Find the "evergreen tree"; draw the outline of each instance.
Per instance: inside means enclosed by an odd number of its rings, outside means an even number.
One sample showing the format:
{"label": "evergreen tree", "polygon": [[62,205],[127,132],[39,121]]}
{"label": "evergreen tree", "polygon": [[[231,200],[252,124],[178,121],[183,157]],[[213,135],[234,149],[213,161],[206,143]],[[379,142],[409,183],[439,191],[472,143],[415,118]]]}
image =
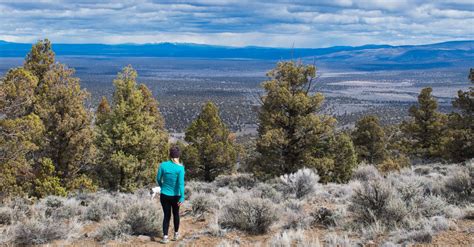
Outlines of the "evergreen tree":
{"label": "evergreen tree", "polygon": [[[60,64],[55,64],[54,53],[48,40],[43,40],[34,45],[25,60],[24,67],[10,70],[0,83],[0,105],[2,118],[1,123],[2,156],[7,157],[1,161],[6,174],[10,174],[6,181],[14,181],[15,185],[10,183],[11,188],[22,188],[23,192],[35,196],[43,196],[45,193],[38,193],[37,189],[42,187],[37,182],[55,180],[60,181],[59,187],[64,188],[78,176],[86,171],[93,154],[93,146],[91,145],[92,131],[90,123],[90,114],[85,110],[84,103],[87,93],[80,89],[79,79],[73,77],[73,71]],[[43,179],[33,181],[35,174],[42,170]],[[46,159],[53,168],[43,169]],[[15,141],[17,145],[9,145]],[[13,158],[10,154],[15,154]]]}
{"label": "evergreen tree", "polygon": [[335,118],[317,114],[324,98],[321,93],[311,94],[312,84],[317,69],[313,66],[306,66],[302,64],[293,62],[279,62],[276,67],[267,74],[270,79],[262,84],[266,94],[261,98],[262,104],[259,114],[259,120],[258,137],[256,145],[258,157],[254,166],[254,172],[258,176],[267,178],[284,174],[293,173],[304,166],[317,168],[319,173],[326,169],[332,161],[327,158],[324,150],[328,150],[328,144],[333,134]]}
{"label": "evergreen tree", "polygon": [[[455,162],[459,162],[474,158],[474,87],[470,86],[469,91],[458,90],[458,95],[452,103],[454,108],[455,108],[459,111],[449,114],[449,129],[443,139],[444,147],[445,147],[444,154],[445,158]],[[471,68],[469,78],[473,84],[474,82],[474,69]]]}
{"label": "evergreen tree", "polygon": [[31,73],[23,68],[16,68],[8,71],[4,78],[2,80],[2,84],[0,84],[0,105],[1,113],[7,118],[11,119],[25,116],[31,113],[32,111],[35,100],[35,91],[39,80]]}
{"label": "evergreen tree", "polygon": [[446,126],[447,116],[437,111],[437,107],[438,107],[436,99],[431,95],[432,89],[428,87],[423,89],[418,97],[418,106],[414,106],[410,107],[409,112],[411,119],[403,122],[401,127],[406,136],[408,142],[407,144],[411,149],[411,153],[416,156],[422,158],[436,158],[440,157],[442,145],[441,144],[441,139]]}
{"label": "evergreen tree", "polygon": [[168,144],[168,136],[161,123],[162,119],[157,108],[157,103],[144,85],[138,86],[136,81],[137,73],[130,65],[122,70],[114,81],[115,90],[111,107],[104,97],[97,111],[97,126],[98,132],[97,143],[100,153],[101,170],[103,186],[111,190],[131,191],[142,186],[153,183],[157,164],[167,158]]}
{"label": "evergreen tree", "polygon": [[352,176],[353,171],[357,165],[357,157],[355,149],[352,141],[349,135],[342,133],[337,135],[334,141],[333,146],[333,154],[334,166],[331,178],[330,179],[331,182],[344,183],[348,182]]}
{"label": "evergreen tree", "polygon": [[54,166],[54,171],[61,179],[62,185],[66,187],[82,174],[87,173],[91,171],[96,148],[93,146],[94,134],[91,124],[91,114],[85,109],[84,102],[88,96],[88,93],[80,88],[79,78],[74,77],[74,71],[61,64],[55,64],[43,76],[42,83],[38,86],[37,91],[36,102],[34,108],[35,113],[41,118],[45,127],[45,141],[41,148],[41,155],[50,159]]}
{"label": "evergreen tree", "polygon": [[34,177],[32,169],[34,162],[34,154],[39,148],[39,144],[43,136],[44,128],[43,123],[36,114],[30,114],[26,116],[10,119],[11,118],[0,119],[0,201],[11,196],[20,196],[29,194],[31,191],[31,182]]}
{"label": "evergreen tree", "polygon": [[186,130],[185,135],[185,141],[189,143],[184,152],[183,160],[187,168],[187,172],[190,177],[207,181],[213,181],[218,175],[232,173],[235,169],[237,151],[230,132],[221,119],[219,115],[217,106],[211,102],[207,102],[203,107],[201,112],[197,118],[191,124]]}
{"label": "evergreen tree", "polygon": [[38,79],[41,82],[43,78],[47,71],[49,71],[55,62],[55,55],[52,49],[52,45],[48,39],[44,39],[39,41],[33,45],[25,60],[24,67],[27,70],[32,72]]}
{"label": "evergreen tree", "polygon": [[384,129],[380,125],[378,117],[373,115],[364,116],[358,120],[355,126],[355,129],[352,134],[352,138],[357,152],[359,161],[366,161],[371,164],[379,164],[385,159],[387,154],[385,148],[386,144],[385,135]]}

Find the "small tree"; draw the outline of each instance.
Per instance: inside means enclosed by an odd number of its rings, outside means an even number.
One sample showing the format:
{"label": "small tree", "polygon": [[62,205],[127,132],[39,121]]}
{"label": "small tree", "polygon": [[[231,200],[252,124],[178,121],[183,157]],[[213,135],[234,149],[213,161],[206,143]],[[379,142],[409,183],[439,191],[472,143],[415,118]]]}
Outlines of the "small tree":
{"label": "small tree", "polygon": [[337,135],[334,141],[333,146],[334,156],[333,154],[334,166],[331,179],[330,180],[334,182],[343,183],[347,182],[351,179],[353,171],[357,165],[357,157],[355,149],[352,141],[349,135],[342,133]]}
{"label": "small tree", "polygon": [[212,182],[218,175],[231,173],[235,170],[237,151],[234,142],[233,136],[220,118],[217,106],[213,103],[209,101],[204,105],[200,114],[191,124],[186,130],[185,135],[185,141],[189,143],[185,151],[184,162],[187,167],[187,171],[190,177]]}
{"label": "small tree", "polygon": [[334,118],[317,114],[324,97],[319,93],[312,93],[312,84],[316,74],[316,68],[310,65],[306,66],[300,63],[290,62],[279,62],[276,67],[267,74],[270,79],[262,84],[266,94],[261,97],[262,105],[259,114],[259,120],[258,137],[256,145],[258,156],[254,166],[254,172],[261,177],[270,177],[293,173],[305,166],[316,168],[321,176],[321,169],[325,169],[326,153],[322,150],[325,150],[333,133],[335,122]]}
{"label": "small tree", "polygon": [[137,73],[130,65],[122,70],[114,81],[115,89],[112,106],[103,98],[97,111],[97,145],[100,151],[100,161],[103,186],[109,189],[125,191],[131,191],[142,186],[153,183],[153,179],[158,163],[167,157],[167,148],[168,134],[160,123],[161,117],[157,108],[158,104],[144,85],[138,86],[136,81]]}
{"label": "small tree", "polygon": [[373,115],[364,116],[358,120],[355,126],[355,129],[352,134],[352,138],[357,151],[358,157],[359,162],[363,161],[367,161],[371,164],[378,164],[383,161],[386,157],[387,153],[385,149],[386,143],[385,134],[384,130],[380,125],[378,117]]}
{"label": "small tree", "polygon": [[[448,130],[443,138],[444,148],[444,157],[455,162],[459,162],[473,158],[474,158],[474,87],[470,86],[469,91],[458,90],[458,95],[452,103],[454,108],[458,109],[458,112],[452,112],[449,116]],[[474,82],[474,69],[471,68],[469,78],[473,84]]]}
{"label": "small tree", "polygon": [[447,116],[437,111],[437,107],[438,107],[436,99],[431,95],[432,89],[428,87],[423,89],[418,97],[418,106],[414,106],[410,107],[409,112],[411,119],[403,122],[401,127],[406,136],[408,142],[407,143],[411,149],[412,154],[421,158],[436,158],[440,156],[442,146],[441,143],[441,138],[446,126]]}

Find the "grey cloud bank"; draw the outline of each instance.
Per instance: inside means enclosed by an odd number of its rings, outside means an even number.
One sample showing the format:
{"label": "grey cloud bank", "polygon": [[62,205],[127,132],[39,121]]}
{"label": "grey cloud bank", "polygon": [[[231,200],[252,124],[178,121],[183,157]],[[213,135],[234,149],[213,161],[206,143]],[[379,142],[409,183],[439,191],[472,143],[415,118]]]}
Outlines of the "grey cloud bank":
{"label": "grey cloud bank", "polygon": [[0,39],[15,42],[33,42],[38,39],[46,37],[57,43],[104,43],[108,44],[131,43],[183,42],[233,46],[312,47],[319,47],[339,45],[385,44],[398,45],[432,43],[453,40],[467,40],[474,39],[474,5],[472,1],[458,0],[449,1],[401,0],[358,0],[306,1],[302,0],[290,1],[232,1],[205,0],[201,1],[154,1],[140,0],[116,1],[109,0],[99,1],[66,1],[62,0],[24,1],[0,1]]}

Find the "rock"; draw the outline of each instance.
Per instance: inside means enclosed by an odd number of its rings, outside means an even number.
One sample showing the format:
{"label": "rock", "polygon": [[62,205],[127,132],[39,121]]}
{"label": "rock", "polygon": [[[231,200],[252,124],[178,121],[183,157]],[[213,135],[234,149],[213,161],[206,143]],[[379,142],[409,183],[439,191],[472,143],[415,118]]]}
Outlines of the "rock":
{"label": "rock", "polygon": [[140,235],[136,238],[139,240],[145,242],[151,241],[151,238],[148,236],[144,235]]}

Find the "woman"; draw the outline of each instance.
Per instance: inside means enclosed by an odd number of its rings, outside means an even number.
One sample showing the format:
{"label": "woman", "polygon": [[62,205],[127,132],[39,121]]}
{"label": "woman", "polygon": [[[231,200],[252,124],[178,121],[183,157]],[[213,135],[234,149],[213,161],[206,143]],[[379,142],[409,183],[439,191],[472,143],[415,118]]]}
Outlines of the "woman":
{"label": "woman", "polygon": [[179,161],[180,151],[178,147],[172,147],[169,152],[171,160],[161,163],[157,172],[156,181],[161,188],[160,201],[164,212],[163,227],[163,238],[162,243],[168,243],[168,231],[171,214],[171,209],[173,214],[174,232],[174,240],[178,240],[179,236],[179,225],[180,221],[179,214],[179,208],[184,201],[184,176],[185,172],[184,167]]}

